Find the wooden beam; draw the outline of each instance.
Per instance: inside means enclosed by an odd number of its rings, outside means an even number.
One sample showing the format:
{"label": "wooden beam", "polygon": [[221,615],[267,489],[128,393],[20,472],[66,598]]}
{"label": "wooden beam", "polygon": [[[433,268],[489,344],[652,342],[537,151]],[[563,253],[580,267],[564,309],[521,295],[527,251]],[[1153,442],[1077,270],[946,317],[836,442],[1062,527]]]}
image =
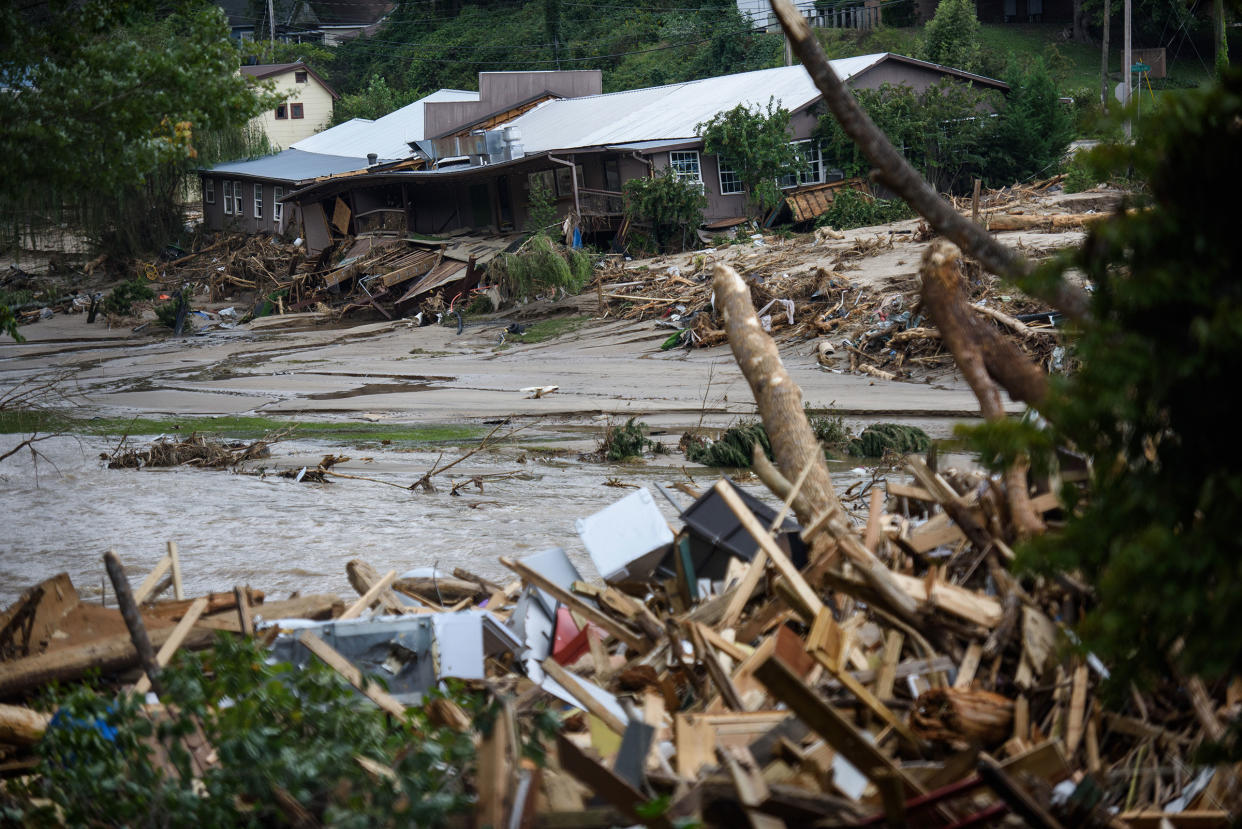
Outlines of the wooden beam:
{"label": "wooden beam", "polygon": [[598,718],[611,730],[620,735],[624,735],[626,726],[623,721],[591,695],[581,682],[578,677],[564,668],[552,658],[548,658],[542,665],[545,673],[560,685],[579,702],[579,707]]}
{"label": "wooden beam", "polygon": [[[162,668],[168,665],[172,657],[179,648],[209,603],[206,598],[201,597],[196,599],[165,641],[156,654],[156,662]],[[148,676],[144,674],[134,686],[134,693],[145,694],[150,688],[150,681]]]}
{"label": "wooden beam", "polygon": [[901,780],[910,796],[926,793],[922,786],[862,735],[848,720],[834,710],[800,679],[778,658],[770,657],[756,670],[756,676],[776,698],[781,700],[809,727],[825,739],[828,744],[875,784],[881,771],[896,775]]}
{"label": "wooden beam", "polygon": [[167,555],[170,561],[173,582],[174,598],[177,600],[185,600],[178,546],[175,541],[167,541]]}
{"label": "wooden beam", "polygon": [[246,589],[240,586],[235,586],[233,590],[234,594],[241,635],[249,637],[254,636],[253,618],[250,609],[249,601]]}
{"label": "wooden beam", "polygon": [[648,803],[648,798],[611,770],[587,755],[562,733],[557,736],[558,759],[561,767],[584,784],[593,792],[611,803],[630,819],[656,829],[673,829],[674,825],[665,815],[659,814],[653,817],[639,816],[638,807]]}
{"label": "wooden beam", "polygon": [[393,696],[377,685],[366,680],[361,671],[330,645],[310,630],[303,630],[296,640],[327,665],[335,670],[349,682],[383,710],[400,719],[404,719],[406,715],[405,706]]}
{"label": "wooden beam", "polygon": [[398,572],[394,569],[389,571],[378,581],[371,586],[360,598],[343,613],[340,619],[344,620],[358,617],[364,611],[377,601],[382,593],[389,588],[396,578]]}
{"label": "wooden beam", "polygon": [[134,602],[140,605],[148,599],[159,582],[172,566],[171,558],[166,553],[146,577],[134,593]]}

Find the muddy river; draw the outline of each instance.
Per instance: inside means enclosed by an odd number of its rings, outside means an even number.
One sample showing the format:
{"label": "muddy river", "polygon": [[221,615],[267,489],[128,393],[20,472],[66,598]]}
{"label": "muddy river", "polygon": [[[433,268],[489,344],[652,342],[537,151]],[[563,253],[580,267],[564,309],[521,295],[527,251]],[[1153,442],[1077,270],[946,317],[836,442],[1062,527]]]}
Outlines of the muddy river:
{"label": "muddy river", "polygon": [[[298,483],[287,478],[195,469],[108,470],[98,456],[114,443],[93,438],[58,437],[37,444],[46,457],[34,463],[27,452],[0,465],[0,485],[6,517],[4,549],[0,554],[0,608],[11,602],[25,587],[64,570],[84,597],[99,597],[104,579],[101,554],[115,548],[133,579],[140,579],[160,560],[169,539],[179,544],[187,596],[249,584],[279,599],[295,591],[352,594],[344,569],[350,558],[364,558],[381,572],[437,565],[447,572],[458,566],[498,579],[508,575],[496,559],[562,545],[588,578],[596,574],[574,529],[574,522],[634,491],[605,484],[609,479],[650,487],[663,513],[673,522],[677,511],[655,491],[655,484],[689,480],[678,456],[632,465],[605,465],[577,460],[583,441],[566,441],[564,450],[541,438],[477,455],[437,479],[438,493],[416,493],[372,481],[341,479],[329,484]],[[408,487],[442,455],[446,461],[462,454],[469,445],[425,447],[399,452],[383,446],[347,446],[310,441],[278,443],[262,465],[271,470],[315,466],[324,454],[346,454],[352,459],[333,470]],[[843,489],[869,475],[849,464],[834,465],[834,481]],[[474,476],[486,476],[481,493],[473,484],[452,497],[450,483]],[[699,488],[709,486],[717,474],[694,466],[688,471]]]}

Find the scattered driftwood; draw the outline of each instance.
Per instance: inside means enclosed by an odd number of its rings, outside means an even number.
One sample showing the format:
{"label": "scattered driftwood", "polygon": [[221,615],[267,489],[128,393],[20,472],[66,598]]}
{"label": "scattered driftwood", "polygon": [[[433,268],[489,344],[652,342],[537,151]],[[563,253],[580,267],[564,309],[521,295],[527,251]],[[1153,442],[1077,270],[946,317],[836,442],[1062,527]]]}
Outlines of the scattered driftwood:
{"label": "scattered driftwood", "polygon": [[124,438],[112,453],[101,453],[100,459],[106,462],[109,469],[140,469],[150,467],[171,467],[188,466],[217,469],[234,468],[245,462],[269,457],[271,445],[281,439],[284,435],[276,435],[248,443],[235,442],[227,443],[219,439],[195,433],[183,439],[160,437],[143,449],[126,448]]}

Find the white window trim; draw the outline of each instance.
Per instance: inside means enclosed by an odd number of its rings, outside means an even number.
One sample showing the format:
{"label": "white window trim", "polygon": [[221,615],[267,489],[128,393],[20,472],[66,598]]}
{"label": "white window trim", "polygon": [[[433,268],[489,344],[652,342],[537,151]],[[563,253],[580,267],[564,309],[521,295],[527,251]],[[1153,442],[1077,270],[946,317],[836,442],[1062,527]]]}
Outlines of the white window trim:
{"label": "white window trim", "polygon": [[[799,166],[797,172],[792,175],[793,180],[790,184],[785,181],[791,176],[782,176],[779,186],[783,189],[788,189],[825,182],[825,171],[823,162],[822,149],[819,144],[811,139],[805,139],[798,141],[790,142],[795,151],[799,153]],[[806,170],[811,165],[809,161],[803,166],[801,153],[804,148],[804,144],[806,149],[813,150],[817,157],[818,174],[814,177],[806,176]]]}
{"label": "white window trim", "polygon": [[263,186],[256,182],[253,186],[253,204],[254,218],[259,219],[263,219]]}
{"label": "white window trim", "polygon": [[243,205],[242,182],[234,180],[233,184],[234,206],[234,212],[236,216],[241,217],[244,215]]}
{"label": "white window trim", "polygon": [[205,204],[215,204],[215,183],[213,178],[205,178],[203,184],[203,192]]}
{"label": "white window trim", "polygon": [[273,191],[273,219],[276,224],[278,229],[283,221],[283,202],[280,201],[284,194],[283,188],[278,186],[274,186]]}
{"label": "white window trim", "polygon": [[[700,155],[698,151],[691,150],[689,151],[670,151],[669,158],[669,166],[672,170],[675,177],[679,180],[687,180],[696,181],[702,184],[702,168]],[[693,156],[695,170],[693,174],[680,170],[674,160],[674,156]],[[689,160],[687,157],[683,162]]]}
{"label": "white window trim", "polygon": [[232,215],[232,182],[228,180],[222,181],[222,195],[223,211],[225,215]]}
{"label": "white window trim", "polygon": [[[736,169],[726,163],[722,157],[718,156],[717,158],[719,191],[721,195],[729,195],[744,194],[745,190],[740,178],[737,174]],[[736,189],[726,189],[723,173],[729,171],[736,181]]]}

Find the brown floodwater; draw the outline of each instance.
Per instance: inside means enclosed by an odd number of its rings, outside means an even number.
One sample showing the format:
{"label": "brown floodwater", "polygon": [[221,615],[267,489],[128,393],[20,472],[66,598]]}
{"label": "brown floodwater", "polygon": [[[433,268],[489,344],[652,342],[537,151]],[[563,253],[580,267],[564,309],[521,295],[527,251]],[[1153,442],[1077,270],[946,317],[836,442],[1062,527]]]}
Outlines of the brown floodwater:
{"label": "brown floodwater", "polygon": [[[99,597],[104,577],[102,554],[114,548],[133,579],[141,579],[161,558],[170,539],[179,545],[187,596],[248,584],[280,599],[295,591],[353,595],[344,572],[348,560],[361,557],[381,572],[435,566],[447,571],[460,566],[499,580],[509,576],[496,558],[562,546],[587,578],[596,575],[573,523],[634,491],[605,484],[610,479],[649,487],[662,513],[678,527],[676,510],[656,492],[656,484],[688,480],[677,459],[620,465],[591,463],[576,459],[581,441],[566,444],[564,453],[546,452],[532,447],[557,447],[556,441],[531,439],[527,448],[510,446],[476,455],[436,480],[437,493],[413,492],[385,484],[410,485],[442,456],[445,461],[464,453],[468,446],[423,447],[409,451],[383,447],[358,447],[314,441],[289,441],[276,445],[263,465],[272,470],[314,466],[328,452],[351,457],[333,470],[385,482],[341,479],[329,484],[299,483],[287,478],[195,469],[108,470],[98,456],[114,444],[93,438],[58,437],[37,444],[46,458],[35,463],[25,451],[0,464],[0,498],[6,513],[4,548],[0,552],[0,608],[8,604],[27,586],[66,570],[83,597]],[[851,463],[834,466],[834,482],[843,489],[871,476]],[[688,468],[698,488],[707,488],[719,474],[701,467]],[[482,475],[482,492],[473,483],[456,496],[449,493],[451,482]]]}

